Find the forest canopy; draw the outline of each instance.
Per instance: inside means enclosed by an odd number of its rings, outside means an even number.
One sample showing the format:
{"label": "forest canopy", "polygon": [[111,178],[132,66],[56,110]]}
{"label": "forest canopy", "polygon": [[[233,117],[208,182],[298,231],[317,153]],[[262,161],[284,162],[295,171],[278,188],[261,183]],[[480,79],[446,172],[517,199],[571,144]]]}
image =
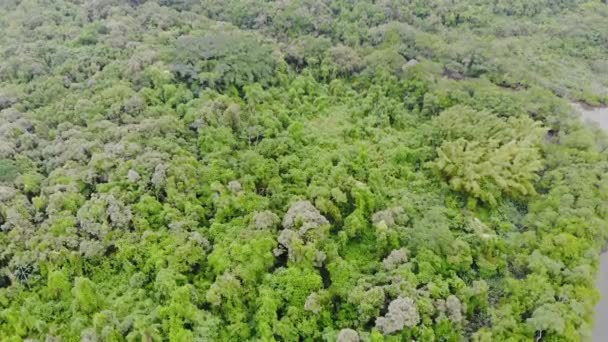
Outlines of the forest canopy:
{"label": "forest canopy", "polygon": [[588,341],[599,295],[594,285],[600,253],[608,237],[608,138],[580,121],[570,102],[608,106],[608,4],[599,0],[429,1],[267,0],[7,0],[0,2],[0,234],[0,334],[2,341],[479,341]]}

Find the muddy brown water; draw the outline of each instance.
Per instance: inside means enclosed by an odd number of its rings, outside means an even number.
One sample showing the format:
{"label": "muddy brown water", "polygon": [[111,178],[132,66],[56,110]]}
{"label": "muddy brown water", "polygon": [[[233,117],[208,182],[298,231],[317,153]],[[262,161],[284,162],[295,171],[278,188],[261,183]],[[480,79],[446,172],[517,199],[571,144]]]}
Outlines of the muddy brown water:
{"label": "muddy brown water", "polygon": [[601,255],[600,268],[597,276],[596,285],[601,295],[601,301],[596,305],[596,309],[592,334],[592,342],[599,342],[608,341],[608,318],[608,253],[605,252]]}
{"label": "muddy brown water", "polygon": [[608,131],[608,107],[589,107],[584,105],[578,104],[573,104],[574,108],[576,108],[581,114],[583,120],[590,123],[595,124],[604,129]]}
{"label": "muddy brown water", "polygon": [[[601,255],[600,266],[596,281],[596,286],[601,295],[601,300],[596,306],[592,338],[592,342],[604,342],[608,341],[608,252],[605,252]],[[592,108],[579,104],[573,104],[573,107],[577,109],[581,114],[583,120],[591,124],[596,125],[608,131],[608,107],[598,108]]]}

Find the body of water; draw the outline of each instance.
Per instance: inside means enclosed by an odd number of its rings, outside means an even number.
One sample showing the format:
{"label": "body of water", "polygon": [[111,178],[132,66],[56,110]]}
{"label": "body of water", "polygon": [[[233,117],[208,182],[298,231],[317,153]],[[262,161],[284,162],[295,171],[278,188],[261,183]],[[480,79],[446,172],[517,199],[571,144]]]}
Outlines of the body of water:
{"label": "body of water", "polygon": [[573,106],[581,113],[583,120],[590,122],[596,123],[602,128],[608,131],[608,107],[591,107],[585,106],[574,102]]}
{"label": "body of water", "polygon": [[[608,341],[608,313],[608,252],[605,252],[601,257],[600,269],[597,277],[596,285],[601,294],[601,301],[597,304],[596,308],[592,338],[592,342],[603,342]],[[593,123],[608,131],[608,107],[598,108],[592,108],[578,104],[573,104],[574,107],[581,113],[583,120]]]}
{"label": "body of water", "polygon": [[608,325],[605,324],[608,317],[608,252],[601,255],[601,262],[596,285],[602,296],[601,300],[597,305],[595,315],[592,341],[597,342],[603,342],[608,340]]}

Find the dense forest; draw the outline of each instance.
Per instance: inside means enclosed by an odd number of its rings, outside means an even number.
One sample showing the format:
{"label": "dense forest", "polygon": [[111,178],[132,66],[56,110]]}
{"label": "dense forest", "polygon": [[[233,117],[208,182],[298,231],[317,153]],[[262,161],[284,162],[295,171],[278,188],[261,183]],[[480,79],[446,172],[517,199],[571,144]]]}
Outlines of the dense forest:
{"label": "dense forest", "polygon": [[600,253],[608,237],[608,140],[604,134],[580,121],[570,103],[598,106],[608,105],[608,4],[598,0],[279,0],[1,0],[0,9],[0,341],[340,341],[589,341],[598,294],[594,284]]}

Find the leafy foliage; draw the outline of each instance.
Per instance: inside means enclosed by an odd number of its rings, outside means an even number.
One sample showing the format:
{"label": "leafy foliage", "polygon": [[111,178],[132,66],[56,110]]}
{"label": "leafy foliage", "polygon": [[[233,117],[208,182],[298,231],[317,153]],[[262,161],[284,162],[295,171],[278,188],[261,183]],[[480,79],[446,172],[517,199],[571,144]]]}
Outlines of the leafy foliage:
{"label": "leafy foliage", "polygon": [[214,0],[5,1],[0,8],[0,254],[0,334],[2,340],[91,341],[440,341],[530,341],[577,341],[588,337],[597,295],[594,285],[599,253],[608,237],[608,161],[606,136],[580,123],[568,101],[607,104],[608,5],[597,1],[312,1]]}

